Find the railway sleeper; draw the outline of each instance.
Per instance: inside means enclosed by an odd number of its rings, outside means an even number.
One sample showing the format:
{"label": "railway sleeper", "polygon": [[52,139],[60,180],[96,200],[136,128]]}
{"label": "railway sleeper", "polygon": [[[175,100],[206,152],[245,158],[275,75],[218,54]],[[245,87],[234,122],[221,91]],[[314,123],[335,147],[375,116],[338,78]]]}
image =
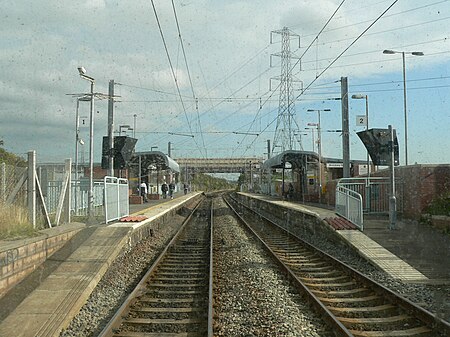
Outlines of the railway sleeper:
{"label": "railway sleeper", "polygon": [[196,273],[196,274],[205,272],[205,267],[193,267],[167,266],[161,266],[155,271],[159,274],[161,272],[168,272],[177,273],[181,274],[187,272],[192,273]]}
{"label": "railway sleeper", "polygon": [[192,271],[180,273],[168,271],[161,272],[163,271],[158,270],[156,274],[155,274],[158,278],[162,276],[162,277],[173,278],[185,279],[187,280],[193,278],[200,278],[198,277],[204,278],[205,274],[204,272],[192,272]]}
{"label": "railway sleeper", "polygon": [[435,334],[432,333],[430,329],[424,326],[409,328],[398,330],[385,331],[375,330],[348,330],[356,337],[435,337]]}
{"label": "railway sleeper", "polygon": [[[202,307],[196,308],[161,308],[155,309],[151,311],[147,310],[134,310],[130,312],[129,317],[137,318],[150,319],[154,320],[157,319],[171,319],[175,320],[192,319],[207,319],[207,306],[206,304]],[[185,311],[178,311],[182,309]],[[179,309],[175,311],[174,309]]]}
{"label": "railway sleeper", "polygon": [[423,324],[410,316],[403,314],[399,314],[401,315],[383,317],[361,318],[353,318],[337,317],[338,320],[345,325],[348,329],[353,330],[386,331],[390,331],[394,330],[396,331],[407,330],[411,328],[415,328],[423,326]]}
{"label": "railway sleeper", "polygon": [[[336,271],[336,267],[335,269],[334,266],[329,265],[326,265],[322,266],[314,267],[306,268],[308,267],[303,267],[300,269],[301,271],[306,273],[311,272],[313,273],[318,272],[316,273],[323,272]],[[292,264],[292,267],[291,267],[294,271],[296,264]],[[285,263],[288,265],[291,265],[287,263]]]}
{"label": "railway sleeper", "polygon": [[176,308],[197,307],[202,306],[205,301],[205,298],[195,298],[192,296],[184,298],[175,298],[171,299],[163,298],[156,298],[144,295],[139,298],[140,303],[146,307],[163,308]]}
{"label": "railway sleeper", "polygon": [[388,316],[393,316],[397,315],[399,311],[398,307],[391,304],[382,304],[384,305],[365,307],[327,307],[335,316],[353,318],[373,317]]}
{"label": "railway sleeper", "polygon": [[191,332],[195,332],[206,331],[207,323],[205,319],[185,319],[181,320],[167,319],[149,319],[131,318],[123,321],[123,322],[119,330],[123,330],[139,332],[159,332],[157,333],[165,332],[174,333]]}
{"label": "railway sleeper", "polygon": [[384,299],[376,295],[368,295],[370,296],[358,297],[353,297],[349,298],[345,297],[337,297],[331,298],[317,296],[319,297],[317,298],[327,306],[334,307],[359,307],[376,306],[381,305],[385,303]]}
{"label": "railway sleeper", "polygon": [[292,254],[288,253],[277,253],[278,258],[284,262],[292,264],[298,264],[315,263],[320,262],[323,260],[319,257],[313,258],[309,258],[301,256],[293,256]]}
{"label": "railway sleeper", "polygon": [[171,284],[164,283],[166,284],[160,283],[154,283],[148,284],[148,289],[151,291],[165,292],[169,291],[179,293],[177,292],[196,291],[206,291],[207,282],[201,282],[203,283],[187,284],[179,284],[169,283]]}
{"label": "railway sleeper", "polygon": [[154,297],[159,299],[164,298],[172,299],[175,298],[192,298],[190,297],[199,298],[204,297],[205,291],[205,289],[191,290],[187,290],[173,291],[172,289],[163,291],[158,289],[150,289],[146,291],[146,295]]}
{"label": "railway sleeper", "polygon": [[342,276],[332,277],[322,277],[324,278],[316,277],[312,278],[308,277],[302,277],[300,276],[299,278],[306,283],[331,283],[335,283],[337,282],[342,283],[351,282],[353,283],[349,277],[350,276],[344,275],[340,275]]}
{"label": "railway sleeper", "polygon": [[197,267],[197,268],[201,267],[206,268],[209,266],[209,263],[205,262],[206,257],[205,259],[204,259],[200,261],[180,260],[176,261],[166,260],[162,261],[161,264],[158,269],[160,268],[175,267],[188,268],[192,268]]}
{"label": "railway sleeper", "polygon": [[372,292],[370,290],[366,288],[352,288],[354,289],[342,290],[310,290],[317,296],[330,298],[335,297],[350,297],[368,295]]}
{"label": "railway sleeper", "polygon": [[158,284],[189,284],[194,285],[203,283],[208,281],[203,277],[192,277],[188,278],[184,277],[178,277],[175,273],[174,277],[161,277],[157,276],[157,277],[151,280],[151,283]]}
{"label": "railway sleeper", "polygon": [[[335,283],[312,283],[304,280],[303,284],[309,288],[315,289],[319,289],[338,290],[343,289],[354,288],[356,284],[352,281],[343,282]],[[312,280],[309,278],[305,278],[305,280]]]}
{"label": "railway sleeper", "polygon": [[337,271],[331,271],[329,272],[308,272],[300,273],[299,272],[300,276],[310,278],[319,278],[317,279],[323,278],[327,278],[336,277],[343,274]]}

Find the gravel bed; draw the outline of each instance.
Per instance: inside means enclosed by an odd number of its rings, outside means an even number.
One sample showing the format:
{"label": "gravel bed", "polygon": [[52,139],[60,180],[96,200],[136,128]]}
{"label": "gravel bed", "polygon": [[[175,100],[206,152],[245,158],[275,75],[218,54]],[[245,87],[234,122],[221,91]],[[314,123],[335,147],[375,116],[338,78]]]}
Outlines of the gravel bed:
{"label": "gravel bed", "polygon": [[[215,249],[214,253],[215,315],[215,336],[306,336],[328,336],[330,332],[321,319],[289,284],[286,278],[279,272],[279,268],[267,254],[262,246],[239,225],[229,212],[220,212],[221,216],[215,219],[214,240]],[[222,200],[220,206],[226,208]]]}
{"label": "gravel bed", "polygon": [[[450,285],[439,284],[441,285],[411,283],[406,283],[392,277],[380,270],[353,250],[349,249],[343,249],[342,245],[338,245],[327,238],[318,231],[314,233],[297,226],[289,226],[289,230],[307,242],[313,245],[339,260],[344,262],[365,275],[413,302],[434,313],[439,317],[450,322]],[[284,226],[287,221],[274,217],[272,214],[266,213],[263,215]]]}
{"label": "gravel bed", "polygon": [[88,300],[70,324],[67,329],[60,333],[60,337],[84,337],[97,336],[102,330],[106,324],[137,284],[168,242],[179,228],[185,217],[176,215],[169,222],[161,226],[159,230],[154,231],[154,236],[143,240],[135,246],[118,257],[110,267],[91,294]]}

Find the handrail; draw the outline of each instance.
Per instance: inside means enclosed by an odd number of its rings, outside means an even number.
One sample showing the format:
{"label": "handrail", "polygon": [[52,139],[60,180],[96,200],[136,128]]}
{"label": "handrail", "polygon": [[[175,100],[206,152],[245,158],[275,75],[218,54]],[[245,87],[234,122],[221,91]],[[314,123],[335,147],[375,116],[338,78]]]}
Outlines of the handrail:
{"label": "handrail", "polygon": [[355,224],[362,232],[364,228],[363,217],[363,202],[361,194],[358,193],[348,188],[341,186],[336,186],[336,213],[344,217]]}

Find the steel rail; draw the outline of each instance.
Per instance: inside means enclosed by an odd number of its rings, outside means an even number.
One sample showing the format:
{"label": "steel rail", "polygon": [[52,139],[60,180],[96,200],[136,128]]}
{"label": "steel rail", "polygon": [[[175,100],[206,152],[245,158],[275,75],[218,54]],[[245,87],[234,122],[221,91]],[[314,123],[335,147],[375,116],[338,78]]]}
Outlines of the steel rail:
{"label": "steel rail", "polygon": [[120,326],[124,317],[128,315],[130,311],[130,307],[136,302],[136,298],[143,295],[147,289],[146,283],[148,279],[155,271],[160,263],[164,258],[169,250],[175,243],[191,220],[193,216],[203,202],[201,200],[186,218],[183,222],[179,229],[154,262],[142,278],[141,280],[113,316],[101,332],[98,337],[113,337],[115,333],[114,330],[117,330]]}
{"label": "steel rail", "polygon": [[214,210],[214,203],[211,199],[211,203],[210,226],[210,246],[209,259],[210,263],[209,274],[209,281],[208,290],[209,294],[208,303],[208,337],[213,337],[213,280],[213,242]]}
{"label": "steel rail", "polygon": [[[344,271],[360,282],[366,285],[378,295],[388,299],[392,303],[397,305],[405,311],[429,327],[434,331],[450,336],[450,323],[445,321],[437,316],[388,288],[369,278],[349,265],[338,260],[322,250],[307,242],[306,242],[290,231],[288,229],[284,228],[262,214],[235,199],[230,196],[233,200],[235,202],[249,210],[261,218],[282,230],[290,237],[297,240],[310,249],[314,251],[332,263],[336,267]],[[280,263],[286,268],[290,270],[291,269],[280,260]],[[238,217],[242,218],[240,214],[237,213]],[[304,285],[302,281],[300,281],[302,285]],[[329,311],[331,315],[335,315]]]}
{"label": "steel rail", "polygon": [[273,256],[276,262],[280,265],[290,278],[297,286],[303,293],[307,295],[307,298],[310,302],[322,315],[328,324],[328,325],[332,327],[337,336],[350,337],[354,336],[351,333],[331,312],[311,291],[294,273],[278,256],[267,244],[263,239],[250,225],[232,205],[229,201],[224,198],[224,200],[240,221],[245,224],[248,229],[264,246]]}

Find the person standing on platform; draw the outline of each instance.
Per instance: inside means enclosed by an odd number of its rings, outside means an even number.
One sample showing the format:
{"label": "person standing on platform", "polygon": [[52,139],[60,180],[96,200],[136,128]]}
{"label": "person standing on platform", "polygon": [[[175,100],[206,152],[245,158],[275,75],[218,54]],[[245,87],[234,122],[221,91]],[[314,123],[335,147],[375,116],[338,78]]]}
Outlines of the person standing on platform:
{"label": "person standing on platform", "polygon": [[148,202],[147,195],[148,191],[147,189],[147,185],[145,181],[142,181],[140,187],[140,193],[143,198],[143,202],[146,203]]}
{"label": "person standing on platform", "polygon": [[167,197],[168,185],[164,182],[161,187],[161,188],[163,199],[166,199]]}
{"label": "person standing on platform", "polygon": [[175,189],[175,185],[172,181],[169,185],[169,194],[171,199],[173,199],[173,194]]}

